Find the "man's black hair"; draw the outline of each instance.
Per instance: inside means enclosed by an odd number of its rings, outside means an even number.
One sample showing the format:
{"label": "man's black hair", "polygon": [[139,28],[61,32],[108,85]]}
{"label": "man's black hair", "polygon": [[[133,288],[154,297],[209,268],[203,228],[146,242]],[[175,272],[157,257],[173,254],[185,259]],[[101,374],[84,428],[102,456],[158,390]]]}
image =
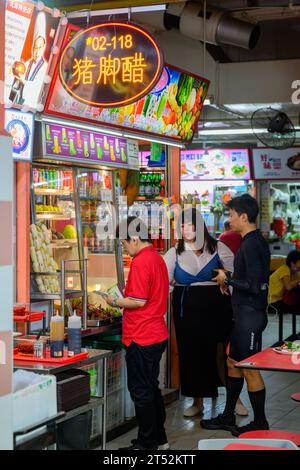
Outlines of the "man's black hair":
{"label": "man's black hair", "polygon": [[244,194],[234,198],[228,202],[227,206],[228,208],[236,211],[239,215],[246,214],[248,218],[249,223],[255,223],[259,212],[259,208],[257,200],[248,194]]}
{"label": "man's black hair", "polygon": [[225,230],[230,230],[231,228],[229,220],[225,220],[224,225]]}
{"label": "man's black hair", "polygon": [[291,263],[295,263],[300,260],[300,251],[294,250],[288,253],[286,260],[286,265],[289,267],[291,267]]}
{"label": "man's black hair", "polygon": [[[131,239],[130,231],[134,229],[137,235],[143,243],[149,241],[149,237],[147,225],[139,218],[134,216],[130,216],[120,222],[116,229],[116,237],[120,239],[120,234],[122,238],[128,241]],[[125,238],[122,236],[125,235]]]}

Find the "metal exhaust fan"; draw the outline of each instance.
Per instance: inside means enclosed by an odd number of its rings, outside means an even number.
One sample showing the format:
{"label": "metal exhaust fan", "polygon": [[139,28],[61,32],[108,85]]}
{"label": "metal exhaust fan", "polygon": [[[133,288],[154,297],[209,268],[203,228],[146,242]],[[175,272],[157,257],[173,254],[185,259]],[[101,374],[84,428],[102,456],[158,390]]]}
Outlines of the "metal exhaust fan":
{"label": "metal exhaust fan", "polygon": [[270,107],[266,108],[260,108],[254,112],[251,118],[251,124],[253,132],[258,140],[266,146],[276,149],[285,149],[293,146],[295,141],[296,135],[294,127],[292,123],[286,114]]}

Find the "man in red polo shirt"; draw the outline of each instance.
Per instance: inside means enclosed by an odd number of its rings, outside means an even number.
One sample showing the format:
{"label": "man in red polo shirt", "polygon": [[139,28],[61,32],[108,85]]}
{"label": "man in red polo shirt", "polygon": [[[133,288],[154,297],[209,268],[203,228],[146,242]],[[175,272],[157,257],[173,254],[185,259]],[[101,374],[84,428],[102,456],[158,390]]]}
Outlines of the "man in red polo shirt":
{"label": "man in red polo shirt", "polygon": [[129,217],[126,221],[122,221],[116,232],[128,254],[133,258],[125,290],[125,299],[115,299],[109,295],[107,302],[112,306],[124,308],[123,319],[122,341],[126,347],[126,357],[128,381],[128,388],[135,406],[136,417],[138,425],[138,437],[132,441],[132,445],[121,450],[126,450],[168,448],[167,438],[164,426],[166,416],[164,404],[158,381],[160,360],[167,344],[168,332],[164,316],[167,310],[167,305],[169,290],[169,281],[167,269],[163,258],[157,253],[148,239],[148,229],[140,219],[133,217]]}
{"label": "man in red polo shirt", "polygon": [[237,232],[232,230],[230,224],[229,220],[224,221],[224,227],[225,231],[220,235],[219,240],[223,242],[233,253],[235,255],[236,255],[240,247],[242,240],[242,239],[241,235]]}

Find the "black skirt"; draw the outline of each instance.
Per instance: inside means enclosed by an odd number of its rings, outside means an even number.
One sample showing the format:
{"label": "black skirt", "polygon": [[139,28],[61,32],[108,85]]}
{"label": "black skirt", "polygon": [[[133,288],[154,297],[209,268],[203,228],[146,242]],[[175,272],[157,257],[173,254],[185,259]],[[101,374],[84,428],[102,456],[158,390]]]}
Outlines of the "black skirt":
{"label": "black skirt", "polygon": [[[174,322],[178,347],[180,368],[181,392],[184,396],[195,397],[218,397],[218,386],[223,385],[219,377],[217,362],[217,347],[219,342],[224,345],[224,351],[229,341],[232,325],[232,310],[230,297],[222,295],[218,286],[175,286],[172,298]],[[224,368],[226,368],[226,357],[224,353]]]}

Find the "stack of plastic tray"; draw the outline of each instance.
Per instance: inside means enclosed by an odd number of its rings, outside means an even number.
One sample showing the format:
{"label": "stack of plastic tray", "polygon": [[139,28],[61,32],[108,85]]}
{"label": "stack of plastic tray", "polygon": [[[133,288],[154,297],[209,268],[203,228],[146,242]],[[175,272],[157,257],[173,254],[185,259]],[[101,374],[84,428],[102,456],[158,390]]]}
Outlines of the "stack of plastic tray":
{"label": "stack of plastic tray", "polygon": [[90,398],[90,375],[86,372],[82,370],[75,369],[71,369],[57,374],[57,403],[59,411],[68,411],[73,409],[84,405],[89,402]]}

